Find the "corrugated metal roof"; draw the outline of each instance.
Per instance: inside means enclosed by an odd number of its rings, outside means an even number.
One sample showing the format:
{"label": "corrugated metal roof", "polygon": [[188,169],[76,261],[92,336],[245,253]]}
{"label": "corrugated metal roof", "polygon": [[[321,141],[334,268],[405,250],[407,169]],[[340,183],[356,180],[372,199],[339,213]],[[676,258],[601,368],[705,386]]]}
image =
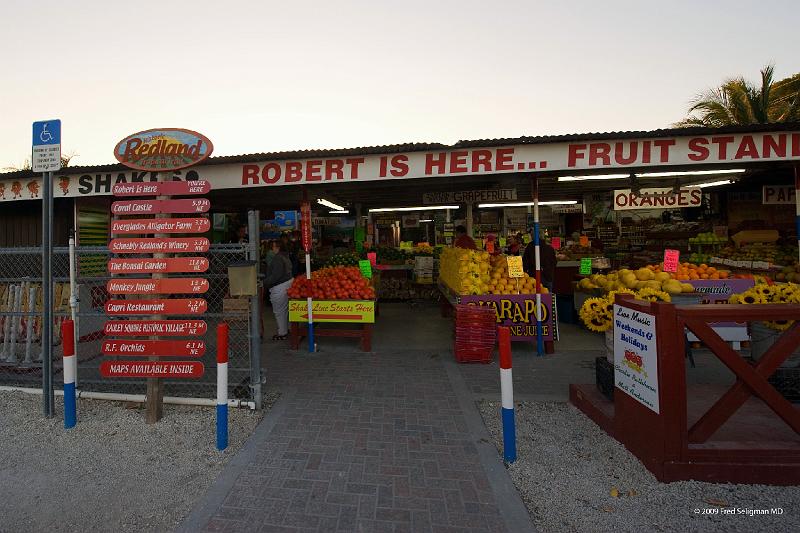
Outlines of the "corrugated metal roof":
{"label": "corrugated metal roof", "polygon": [[[590,140],[623,140],[627,139],[754,132],[800,130],[800,122],[787,123],[759,124],[713,128],[698,127],[662,129],[647,131],[631,131],[597,132],[541,136],[526,136],[506,138],[467,140],[461,140],[452,145],[437,143],[410,143],[376,146],[330,149],[311,149],[211,157],[201,164],[206,165],[214,165],[274,160],[305,159],[317,157],[333,157],[412,152],[526,144],[544,144]],[[118,163],[111,164],[68,167],[69,173],[74,174],[124,170],[128,168]],[[24,178],[36,175],[28,170],[0,173],[1,180]]]}

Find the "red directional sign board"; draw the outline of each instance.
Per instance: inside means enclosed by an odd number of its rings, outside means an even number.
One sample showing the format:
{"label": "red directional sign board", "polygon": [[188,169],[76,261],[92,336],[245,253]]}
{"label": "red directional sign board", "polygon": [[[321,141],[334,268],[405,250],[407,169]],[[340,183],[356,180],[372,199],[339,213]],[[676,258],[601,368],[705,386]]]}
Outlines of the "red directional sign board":
{"label": "red directional sign board", "polygon": [[194,272],[204,272],[208,269],[209,265],[208,259],[204,257],[177,257],[173,258],[139,258],[135,259],[115,258],[108,260],[107,267],[109,273],[119,274],[132,273],[171,273]]}
{"label": "red directional sign board", "polygon": [[107,291],[111,294],[201,294],[207,292],[209,285],[208,280],[203,278],[172,278],[154,279],[146,278],[142,279],[122,278],[115,278],[107,282]]}
{"label": "red directional sign board", "polygon": [[310,206],[308,202],[303,202],[301,205],[301,231],[302,247],[306,253],[310,252],[312,244],[312,239],[311,216]]}
{"label": "red directional sign board", "polygon": [[203,320],[114,320],[105,322],[104,331],[104,335],[151,336],[204,336],[207,331],[207,323]]}
{"label": "red directional sign board", "polygon": [[211,224],[209,218],[154,218],[150,219],[122,219],[112,221],[111,234],[117,234],[188,233],[204,233],[209,231]]}
{"label": "red directional sign board", "polygon": [[121,215],[137,215],[167,213],[202,213],[207,212],[210,208],[210,201],[204,197],[197,199],[152,200],[135,200],[117,201],[112,203],[111,210],[112,214]]}
{"label": "red directional sign board", "polygon": [[160,314],[173,315],[178,314],[182,315],[187,314],[196,315],[203,314],[207,309],[207,303],[205,299],[150,299],[128,300],[107,300],[105,307],[106,313],[113,316],[136,315],[162,315]]}
{"label": "red directional sign board", "polygon": [[189,238],[119,238],[111,240],[109,244],[109,250],[113,253],[119,254],[132,253],[184,253],[188,252],[197,253],[204,253],[209,250],[210,242],[206,237],[191,237]]}
{"label": "red directional sign board", "polygon": [[206,349],[205,342],[201,340],[136,340],[111,339],[103,341],[102,350],[103,355],[120,356],[146,356],[203,357]]}
{"label": "red directional sign board", "polygon": [[135,196],[184,195],[200,195],[207,194],[211,189],[210,182],[203,180],[195,180],[193,181],[142,182],[130,183],[119,183],[114,185],[112,191],[113,195],[122,197]]}
{"label": "red directional sign board", "polygon": [[205,369],[203,363],[195,361],[168,362],[152,361],[114,361],[108,360],[102,362],[100,366],[100,372],[103,377],[140,378],[201,378]]}

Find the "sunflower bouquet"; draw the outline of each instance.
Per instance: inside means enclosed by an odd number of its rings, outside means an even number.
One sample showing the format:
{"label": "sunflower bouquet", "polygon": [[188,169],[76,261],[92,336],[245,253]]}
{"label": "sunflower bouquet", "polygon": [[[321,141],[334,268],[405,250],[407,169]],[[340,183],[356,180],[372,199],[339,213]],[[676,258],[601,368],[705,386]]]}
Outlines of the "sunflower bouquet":
{"label": "sunflower bouquet", "polygon": [[645,288],[635,291],[623,287],[609,292],[603,297],[596,297],[585,300],[579,312],[579,317],[587,328],[592,331],[601,333],[610,330],[613,324],[613,307],[616,294],[632,294],[636,298],[641,300],[671,302],[671,297],[667,292],[650,288]]}
{"label": "sunflower bouquet", "polygon": [[[770,285],[766,283],[759,283],[742,293],[732,294],[727,301],[732,304],[754,305],[757,304],[800,304],[800,285],[792,283]],[[783,331],[787,329],[792,325],[794,321],[788,320],[765,321],[764,323],[767,327],[779,331]]]}

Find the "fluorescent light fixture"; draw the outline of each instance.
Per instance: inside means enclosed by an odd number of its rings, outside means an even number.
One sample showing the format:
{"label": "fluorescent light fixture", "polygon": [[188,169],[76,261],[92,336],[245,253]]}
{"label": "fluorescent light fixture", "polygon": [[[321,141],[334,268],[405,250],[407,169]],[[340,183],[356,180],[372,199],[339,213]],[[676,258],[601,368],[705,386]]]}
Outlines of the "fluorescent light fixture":
{"label": "fluorescent light fixture", "polygon": [[330,213],[328,214],[349,214],[350,211],[348,210],[333,210],[328,212]]}
{"label": "fluorescent light fixture", "polygon": [[439,210],[456,210],[460,207],[456,205],[444,205],[440,206],[433,206],[411,207],[383,208],[369,209],[369,212],[391,212],[414,211]]}
{"label": "fluorescent light fixture", "polygon": [[685,171],[642,173],[636,174],[641,177],[664,177],[687,176],[713,175],[726,174],[738,174],[746,172],[746,169],[730,169],[726,170],[717,170],[695,171]]}
{"label": "fluorescent light fixture", "polygon": [[427,222],[432,222],[435,220],[431,219],[420,219],[418,222],[422,223]]}
{"label": "fluorescent light fixture", "polygon": [[718,181],[708,182],[696,184],[687,184],[686,187],[700,187],[698,188],[711,187],[725,185],[732,184],[734,180],[722,180]]}
{"label": "fluorescent light fixture", "polygon": [[559,182],[581,181],[596,180],[602,180],[619,179],[628,178],[629,174],[603,174],[601,175],[571,176],[563,176],[557,178]]}
{"label": "fluorescent light fixture", "polygon": [[336,204],[325,199],[321,198],[317,199],[317,203],[325,206],[331,208],[329,209],[341,211],[346,209],[344,207]]}
{"label": "fluorescent light fixture", "polygon": [[[747,169],[728,169],[726,170],[681,171],[637,173],[637,176],[649,178],[662,177],[691,176],[727,174],[737,174],[744,173]],[[628,178],[630,174],[600,174],[596,175],[563,176],[557,178],[559,182],[621,179]]]}
{"label": "fluorescent light fixture", "polygon": [[[533,206],[535,202],[515,202],[513,203],[493,203],[479,204],[478,207],[481,208],[504,207],[520,207]],[[578,200],[564,200],[562,201],[541,201],[537,204],[541,206],[554,205],[573,205],[578,203]]]}

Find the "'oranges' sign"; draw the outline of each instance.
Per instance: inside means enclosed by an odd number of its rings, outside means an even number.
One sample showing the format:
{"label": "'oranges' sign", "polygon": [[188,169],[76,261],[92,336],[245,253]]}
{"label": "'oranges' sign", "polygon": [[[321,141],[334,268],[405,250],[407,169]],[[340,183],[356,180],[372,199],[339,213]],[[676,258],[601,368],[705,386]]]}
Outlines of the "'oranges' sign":
{"label": "'oranges' sign", "polygon": [[167,171],[181,169],[197,164],[210,156],[213,150],[213,146],[209,139],[202,134],[189,130],[177,128],[164,128],[147,130],[133,134],[121,140],[114,149],[114,155],[119,162],[131,168],[148,171]]}

